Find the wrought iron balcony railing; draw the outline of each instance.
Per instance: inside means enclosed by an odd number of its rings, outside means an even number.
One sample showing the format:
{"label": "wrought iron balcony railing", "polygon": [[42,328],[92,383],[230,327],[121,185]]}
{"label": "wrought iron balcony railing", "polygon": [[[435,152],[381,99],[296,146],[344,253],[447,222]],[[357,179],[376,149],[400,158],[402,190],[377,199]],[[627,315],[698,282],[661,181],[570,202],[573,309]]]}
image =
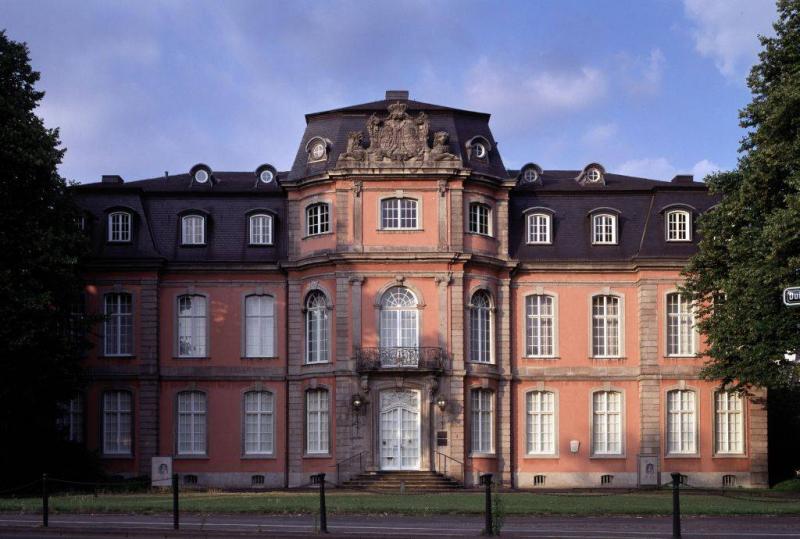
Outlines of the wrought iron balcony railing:
{"label": "wrought iron balcony railing", "polygon": [[424,370],[441,371],[446,368],[446,357],[441,347],[377,347],[373,348],[356,348],[356,369],[360,372],[387,370]]}

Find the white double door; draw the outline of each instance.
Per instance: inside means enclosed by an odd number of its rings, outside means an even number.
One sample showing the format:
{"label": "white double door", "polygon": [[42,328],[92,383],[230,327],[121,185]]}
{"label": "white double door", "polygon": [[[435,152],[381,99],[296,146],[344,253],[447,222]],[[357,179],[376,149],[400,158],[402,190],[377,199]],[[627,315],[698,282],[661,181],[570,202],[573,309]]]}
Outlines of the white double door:
{"label": "white double door", "polygon": [[418,470],[420,466],[420,391],[408,390],[388,390],[381,393],[380,424],[380,455],[381,469],[388,470]]}

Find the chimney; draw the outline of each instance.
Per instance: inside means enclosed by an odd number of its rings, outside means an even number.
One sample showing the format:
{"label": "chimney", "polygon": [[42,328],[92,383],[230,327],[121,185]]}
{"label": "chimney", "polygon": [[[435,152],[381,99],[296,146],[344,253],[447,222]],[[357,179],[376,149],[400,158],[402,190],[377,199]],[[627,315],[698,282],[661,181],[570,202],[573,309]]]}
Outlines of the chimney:
{"label": "chimney", "polygon": [[387,90],[385,94],[385,98],[388,102],[388,100],[409,100],[409,91],[405,90]]}
{"label": "chimney", "polygon": [[693,183],[693,175],[676,175],[671,181],[671,183],[684,184],[689,184]]}
{"label": "chimney", "polygon": [[124,181],[122,177],[118,175],[102,175],[102,180],[101,178],[102,183],[107,184],[105,183],[112,184],[120,184],[124,183]]}

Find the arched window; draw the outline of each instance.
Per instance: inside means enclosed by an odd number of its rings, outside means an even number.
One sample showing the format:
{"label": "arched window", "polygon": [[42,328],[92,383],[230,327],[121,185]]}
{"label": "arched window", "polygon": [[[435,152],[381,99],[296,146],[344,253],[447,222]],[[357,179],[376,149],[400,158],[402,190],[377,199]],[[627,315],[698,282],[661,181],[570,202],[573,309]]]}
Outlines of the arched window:
{"label": "arched window", "polygon": [[128,356],[133,354],[133,319],[132,296],[127,293],[111,293],[105,295],[104,300],[105,305],[104,338],[104,356]]}
{"label": "arched window", "polygon": [[273,242],[273,219],[271,215],[265,214],[254,214],[249,217],[249,241],[250,245],[271,245]]}
{"label": "arched window", "polygon": [[245,298],[245,356],[267,358],[274,356],[275,327],[274,298],[268,295],[250,295]]}
{"label": "arched window", "polygon": [[326,297],[321,291],[315,290],[308,294],[306,301],[306,363],[323,363],[328,361],[329,338],[328,323],[328,306]]}
{"label": "arched window", "polygon": [[622,441],[623,437],[621,416],[622,412],[622,394],[617,391],[598,391],[593,393],[593,428],[592,453],[599,455],[614,455],[622,453]]}
{"label": "arched window", "polygon": [[526,398],[527,420],[526,424],[527,430],[527,454],[532,455],[551,455],[555,453],[555,397],[553,392],[545,391],[532,391],[527,393]]}
{"label": "arched window", "polygon": [[592,244],[617,244],[617,219],[616,215],[605,213],[592,215]]}
{"label": "arched window", "polygon": [[131,223],[132,219],[130,213],[122,211],[118,211],[108,214],[108,242],[127,242],[131,241],[132,233],[132,228]]}
{"label": "arched window", "polygon": [[475,389],[471,391],[471,424],[472,430],[471,445],[473,453],[493,453],[493,399],[494,395],[492,391],[487,389]]}
{"label": "arched window", "polygon": [[102,409],[103,420],[102,424],[103,436],[102,448],[105,455],[132,455],[132,418],[133,410],[131,393],[127,391],[116,391],[108,391],[103,394]]}
{"label": "arched window", "polygon": [[307,453],[312,454],[325,454],[329,452],[329,394],[327,390],[323,389],[313,389],[306,392],[306,435]]}
{"label": "arched window", "polygon": [[204,296],[196,295],[184,295],[178,297],[178,357],[206,357],[207,351],[207,301]]}
{"label": "arched window", "polygon": [[418,348],[418,316],[417,299],[411,291],[404,287],[397,286],[391,288],[384,293],[381,299],[380,332],[380,342],[381,348]]}
{"label": "arched window", "polygon": [[317,203],[308,206],[306,210],[307,236],[329,233],[330,229],[329,206],[327,203]]}
{"label": "arched window", "polygon": [[526,356],[531,357],[554,357],[554,302],[552,296],[539,294],[526,296]]}
{"label": "arched window", "polygon": [[685,210],[673,210],[666,213],[666,237],[667,241],[691,241],[691,214]]}
{"label": "arched window", "polygon": [[389,198],[381,200],[381,229],[414,229],[418,228],[417,200],[409,198]]}
{"label": "arched window", "polygon": [[716,452],[722,454],[740,454],[744,452],[743,431],[743,414],[742,397],[736,392],[719,391],[715,393],[715,444]]}
{"label": "arched window", "polygon": [[675,390],[667,392],[667,454],[693,454],[697,452],[696,435],[696,403],[695,392],[691,390]]}
{"label": "arched window", "polygon": [[206,394],[200,391],[184,391],[177,394],[177,455],[205,455],[207,446],[207,407]]}
{"label": "arched window", "polygon": [[182,245],[201,245],[205,244],[205,218],[200,215],[186,215],[181,218],[182,228]]}
{"label": "arched window", "polygon": [[491,209],[488,205],[476,202],[474,202],[469,204],[469,232],[472,233],[484,235],[492,235],[491,218]]}
{"label": "arched window", "polygon": [[620,301],[619,297],[610,295],[599,295],[592,298],[592,356],[598,358],[620,357],[621,328]]}
{"label": "arched window", "polygon": [[527,244],[548,244],[552,243],[551,228],[551,215],[544,213],[532,213],[527,216]]}
{"label": "arched window", "polygon": [[244,454],[249,455],[257,455],[272,454],[274,446],[274,404],[273,393],[266,391],[251,391],[244,394]]}
{"label": "arched window", "polygon": [[666,296],[667,310],[667,355],[672,356],[692,356],[695,352],[695,341],[694,316],[690,299],[685,295],[677,293],[671,293]]}
{"label": "arched window", "polygon": [[491,315],[492,311],[490,295],[485,291],[477,291],[472,297],[470,308],[470,358],[472,362],[488,363],[492,363],[492,324]]}

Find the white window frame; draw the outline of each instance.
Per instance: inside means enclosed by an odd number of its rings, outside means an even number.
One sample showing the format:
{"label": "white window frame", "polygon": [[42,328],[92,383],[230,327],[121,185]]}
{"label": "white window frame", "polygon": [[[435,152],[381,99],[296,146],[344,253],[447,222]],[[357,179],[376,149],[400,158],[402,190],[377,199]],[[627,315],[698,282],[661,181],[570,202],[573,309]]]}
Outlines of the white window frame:
{"label": "white window frame", "polygon": [[695,313],[690,299],[685,295],[678,292],[670,292],[665,295],[666,351],[666,357],[695,357],[697,349],[697,332],[695,324]]}
{"label": "white window frame", "polygon": [[329,305],[327,296],[320,290],[311,290],[306,297],[305,308],[305,343],[306,349],[305,364],[314,364],[327,363],[329,359],[330,338],[329,321]]}
{"label": "white window frame", "polygon": [[[596,390],[591,393],[591,401],[592,419],[591,448],[593,457],[619,457],[625,455],[625,429],[624,410],[625,402],[623,392],[615,389]],[[616,433],[612,432],[612,428],[616,429]],[[617,401],[612,402],[612,398]]]}
{"label": "white window frame", "polygon": [[[379,206],[379,230],[420,230],[420,201],[415,198],[405,197],[389,197],[380,199]],[[406,216],[402,215],[404,211],[409,212]],[[388,215],[387,212],[392,212],[392,215]],[[409,204],[405,208],[404,204]]]}
{"label": "white window frame", "polygon": [[176,398],[176,456],[206,456],[208,451],[208,399],[206,393],[198,390],[192,390],[178,392]]}
{"label": "white window frame", "polygon": [[306,208],[306,236],[315,236],[330,233],[330,205],[326,202],[318,202],[310,204]]}
{"label": "white window frame", "polygon": [[[419,348],[420,323],[419,302],[416,294],[407,287],[399,286],[393,286],[381,293],[380,312],[380,325],[379,332],[381,348]],[[405,304],[392,300],[397,298],[406,299]]]}
{"label": "white window frame", "polygon": [[[665,424],[666,432],[666,456],[681,455],[696,455],[698,451],[698,393],[692,389],[672,389],[667,391],[665,408],[666,418]],[[675,408],[676,401],[679,407]],[[688,397],[685,401],[683,396]]]}
{"label": "white window frame", "polygon": [[265,213],[257,213],[249,216],[248,220],[249,226],[249,245],[273,245],[273,219],[272,215]]}
{"label": "white window frame", "polygon": [[528,391],[525,395],[526,417],[526,455],[531,456],[555,456],[557,452],[557,444],[558,438],[556,416],[557,399],[554,391],[544,389]]}
{"label": "white window frame", "polygon": [[671,242],[688,242],[692,241],[692,224],[691,213],[686,210],[671,210],[666,213],[665,224],[665,231],[666,241]]}
{"label": "white window frame", "polygon": [[113,243],[123,243],[132,241],[132,213],[125,211],[113,211],[108,216],[108,232],[107,241]]}
{"label": "white window frame", "polygon": [[[201,358],[208,357],[208,297],[198,294],[184,294],[177,297],[176,305],[177,331],[177,356],[181,358]],[[188,299],[190,303],[188,312],[182,313],[181,308],[183,302]],[[202,307],[196,307],[195,301]],[[182,344],[186,342],[186,347]]]}
{"label": "white window frame", "polygon": [[[592,358],[601,359],[618,359],[623,357],[624,343],[624,296],[609,293],[605,294],[596,294],[590,297],[590,350]],[[616,304],[616,314],[609,314],[609,307],[612,299]],[[614,350],[611,342],[612,338],[616,340],[616,350]],[[616,331],[609,329],[612,325],[616,325]],[[601,308],[599,314],[595,313],[597,307]]]}
{"label": "white window frame", "polygon": [[470,395],[471,445],[471,454],[494,454],[494,391],[483,388],[476,388],[471,390]]}
{"label": "white window frame", "polygon": [[274,455],[275,425],[275,398],[272,392],[264,390],[246,391],[243,396],[243,454],[247,456],[260,455]]}
{"label": "white window frame", "polygon": [[[102,451],[104,455],[115,456],[131,456],[133,452],[133,396],[131,392],[126,390],[111,390],[103,393],[102,400],[103,433],[102,440]],[[113,438],[109,437],[113,432]]]}
{"label": "white window frame", "polygon": [[597,245],[616,245],[618,233],[617,226],[617,215],[606,212],[596,213],[592,215],[592,244]]}
{"label": "white window frame", "polygon": [[550,214],[541,212],[528,213],[526,220],[526,244],[535,245],[539,244],[543,245],[552,244],[552,217]]}
{"label": "white window frame", "polygon": [[[485,290],[478,290],[473,293],[470,303],[469,315],[470,347],[470,361],[477,363],[490,364],[494,363],[494,323],[492,298],[489,292]],[[480,297],[480,304],[475,301]]]}
{"label": "white window frame", "polygon": [[124,291],[104,294],[104,357],[128,357],[133,355],[134,327],[133,295]]}
{"label": "white window frame", "polygon": [[[524,310],[525,328],[525,357],[534,358],[551,358],[556,356],[556,297],[550,294],[540,293],[525,296]],[[544,306],[549,306],[549,314],[542,314]]]}
{"label": "white window frame", "polygon": [[492,237],[493,235],[493,225],[492,227],[493,214],[491,206],[482,202],[472,202],[469,204],[468,219],[468,229],[469,233]]}
{"label": "white window frame", "polygon": [[245,329],[244,346],[244,357],[251,358],[268,358],[275,357],[276,324],[275,309],[275,298],[267,294],[250,294],[245,297],[244,304]]}
{"label": "white window frame", "polygon": [[719,455],[743,455],[745,451],[745,400],[738,392],[716,391],[714,395],[714,419],[715,453]]}
{"label": "white window frame", "polygon": [[60,403],[60,416],[58,420],[58,426],[67,441],[75,443],[83,443],[84,439],[85,419],[85,400],[83,394],[77,394],[67,401]]}
{"label": "white window frame", "polygon": [[323,388],[306,390],[306,454],[329,454],[330,450],[330,414],[329,391]]}
{"label": "white window frame", "polygon": [[205,216],[194,213],[185,215],[181,217],[181,244],[187,246],[206,245],[206,220]]}

